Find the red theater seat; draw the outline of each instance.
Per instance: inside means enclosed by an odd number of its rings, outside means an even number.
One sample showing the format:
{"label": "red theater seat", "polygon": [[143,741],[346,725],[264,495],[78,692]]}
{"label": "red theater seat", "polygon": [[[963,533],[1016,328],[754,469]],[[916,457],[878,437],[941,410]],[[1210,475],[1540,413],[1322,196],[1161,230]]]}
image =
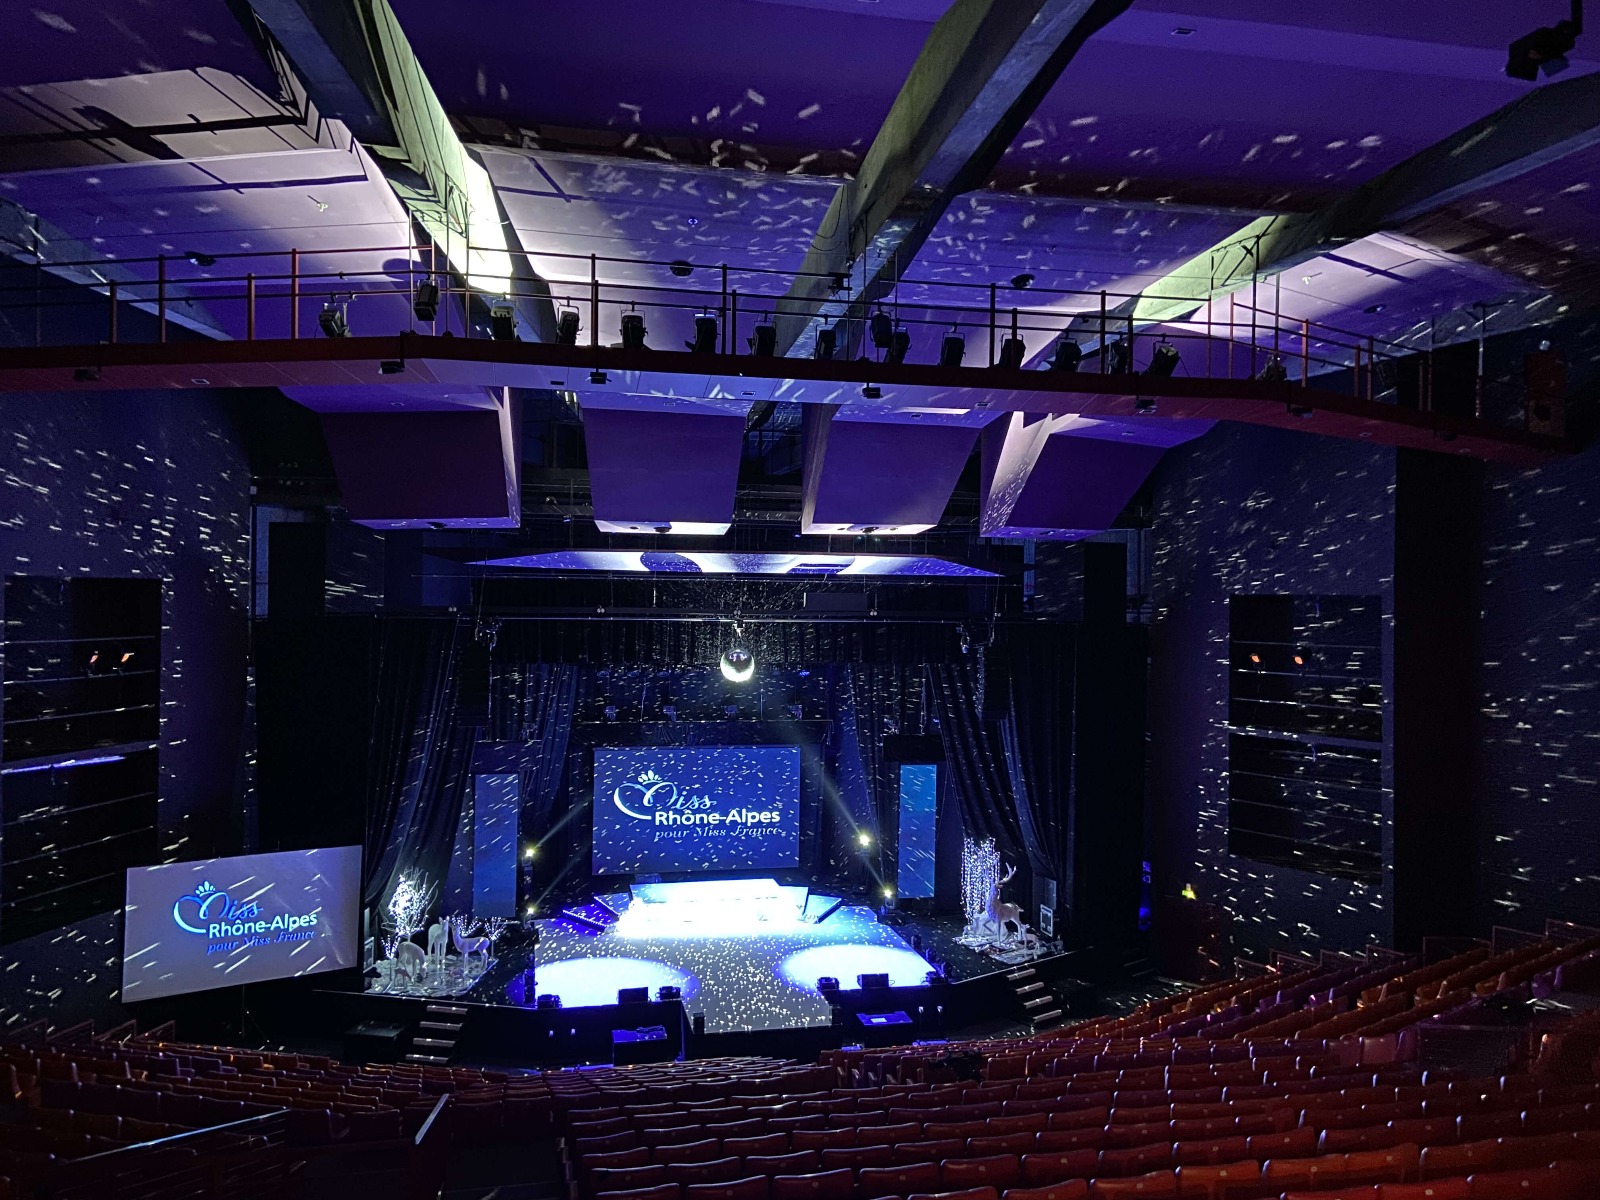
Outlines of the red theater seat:
{"label": "red theater seat", "polygon": [[1083,1179],[1074,1179],[1044,1187],[1022,1188],[1007,1189],[1002,1200],[1089,1200],[1089,1183]]}
{"label": "red theater seat", "polygon": [[1187,1200],[1191,1198],[1203,1198],[1207,1200],[1223,1195],[1224,1186],[1252,1184],[1261,1179],[1261,1164],[1248,1160],[1220,1165],[1178,1167],[1177,1174],[1178,1191]]}
{"label": "red theater seat", "polygon": [[880,1168],[892,1166],[894,1159],[893,1149],[888,1145],[870,1147],[830,1148],[821,1151],[820,1160],[823,1170],[845,1169],[856,1170],[875,1167]]}
{"label": "red theater seat", "polygon": [[960,1189],[981,1188],[986,1185],[1002,1191],[1021,1182],[1022,1177],[1018,1158],[1013,1153],[946,1161],[940,1165],[941,1184],[948,1189]]}
{"label": "red theater seat", "polygon": [[1468,1182],[1464,1177],[1418,1183],[1384,1184],[1377,1187],[1377,1200],[1468,1200]]}
{"label": "red theater seat", "polygon": [[1181,1200],[1175,1173],[1168,1171],[1127,1179],[1094,1180],[1090,1187],[1090,1200]]}
{"label": "red theater seat", "polygon": [[856,1195],[865,1199],[884,1196],[906,1196],[914,1192],[937,1192],[940,1187],[940,1170],[937,1163],[926,1162],[892,1167],[869,1167],[859,1170],[857,1177]]}
{"label": "red theater seat", "polygon": [[802,1150],[778,1155],[750,1155],[743,1160],[749,1173],[768,1176],[809,1174],[820,1170],[820,1152],[813,1150]]}
{"label": "red theater seat", "polygon": [[688,1185],[684,1190],[684,1200],[769,1200],[769,1180],[764,1176],[753,1176],[721,1183],[701,1183]]}
{"label": "red theater seat", "polygon": [[957,1191],[948,1191],[940,1193],[915,1193],[906,1200],[999,1200],[999,1194],[994,1187],[974,1187]]}
{"label": "red theater seat", "polygon": [[700,1163],[679,1163],[672,1166],[670,1172],[675,1180],[683,1185],[724,1183],[739,1179],[749,1173],[744,1168],[742,1160],[729,1156]]}
{"label": "red theater seat", "polygon": [[725,1154],[740,1157],[783,1154],[789,1150],[789,1136],[783,1133],[767,1133],[755,1136],[723,1138],[723,1149]]}
{"label": "red theater seat", "polygon": [[791,1176],[781,1175],[771,1179],[771,1200],[851,1200],[855,1181],[854,1172],[846,1168]]}
{"label": "red theater seat", "polygon": [[593,1193],[634,1191],[647,1189],[669,1181],[668,1168],[657,1163],[644,1166],[617,1168],[603,1168],[587,1172],[587,1189]]}
{"label": "red theater seat", "polygon": [[681,1190],[677,1183],[668,1183],[636,1191],[601,1193],[595,1200],[680,1200]]}
{"label": "red theater seat", "polygon": [[1471,1175],[1468,1180],[1467,1200],[1579,1200],[1578,1196],[1572,1195],[1558,1171],[1548,1168],[1530,1170],[1503,1171]]}
{"label": "red theater seat", "polygon": [[1022,1156],[1020,1163],[1023,1181],[1029,1185],[1047,1185],[1076,1178],[1091,1178],[1098,1167],[1099,1152],[1091,1149],[1058,1153],[1035,1153]]}
{"label": "red theater seat", "polygon": [[695,1141],[663,1146],[654,1147],[654,1161],[667,1165],[709,1162],[721,1156],[721,1145],[714,1137]]}

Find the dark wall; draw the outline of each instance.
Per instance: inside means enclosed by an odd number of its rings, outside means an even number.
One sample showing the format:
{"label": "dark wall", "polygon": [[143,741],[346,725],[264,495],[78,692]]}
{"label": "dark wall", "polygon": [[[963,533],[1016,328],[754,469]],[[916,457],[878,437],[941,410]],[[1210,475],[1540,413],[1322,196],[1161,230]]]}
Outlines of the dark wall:
{"label": "dark wall", "polygon": [[[1224,423],[1203,438],[1167,453],[1153,480],[1156,542],[1152,581],[1147,802],[1158,942],[1168,963],[1192,964],[1198,927],[1221,924],[1210,957],[1225,963],[1232,953],[1258,958],[1274,951],[1362,946],[1370,937],[1388,941],[1392,919],[1388,888],[1255,862],[1228,853],[1228,600],[1233,595],[1316,594],[1376,595],[1383,599],[1385,665],[1392,660],[1395,456],[1391,450],[1299,434]],[[1194,887],[1194,901],[1180,898],[1186,884]],[[1392,783],[1386,754],[1385,786]]]}
{"label": "dark wall", "polygon": [[1600,448],[1529,473],[1490,468],[1483,497],[1483,522],[1480,726],[1484,805],[1478,841],[1483,873],[1482,921],[1533,929],[1550,916],[1600,924]]}
{"label": "dark wall", "polygon": [[[168,861],[232,852],[239,847],[242,801],[249,785],[246,758],[250,475],[240,445],[232,402],[225,396],[195,392],[85,396],[9,394],[0,399],[0,571],[45,576],[141,576],[163,580],[161,776],[158,815],[162,859]],[[9,946],[0,958],[0,1019],[47,1013],[65,1019],[112,1005],[119,983],[120,919],[111,914]]]}

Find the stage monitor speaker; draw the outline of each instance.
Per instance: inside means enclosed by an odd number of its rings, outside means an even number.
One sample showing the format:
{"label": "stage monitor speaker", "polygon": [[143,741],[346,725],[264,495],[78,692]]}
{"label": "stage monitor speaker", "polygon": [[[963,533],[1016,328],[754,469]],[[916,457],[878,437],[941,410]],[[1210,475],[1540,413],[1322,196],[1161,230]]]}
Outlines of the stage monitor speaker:
{"label": "stage monitor speaker", "polygon": [[550,1010],[563,1008],[559,994],[539,994],[536,1000],[536,1009]]}
{"label": "stage monitor speaker", "polygon": [[676,1001],[682,998],[681,988],[675,985],[660,985],[657,990],[657,1001],[662,1002]]}
{"label": "stage monitor speaker", "polygon": [[618,1005],[649,1003],[650,993],[648,986],[618,989]]}
{"label": "stage monitor speaker", "polygon": [[858,975],[858,986],[864,990],[877,988],[886,990],[890,985],[888,973],[866,973]]}
{"label": "stage monitor speaker", "polygon": [[697,1012],[692,1015],[692,1032],[695,1037],[703,1037],[706,1031],[705,1024],[705,1012]]}
{"label": "stage monitor speaker", "polygon": [[840,981],[835,977],[824,976],[819,978],[817,982],[817,991],[825,997],[837,993],[840,989]]}

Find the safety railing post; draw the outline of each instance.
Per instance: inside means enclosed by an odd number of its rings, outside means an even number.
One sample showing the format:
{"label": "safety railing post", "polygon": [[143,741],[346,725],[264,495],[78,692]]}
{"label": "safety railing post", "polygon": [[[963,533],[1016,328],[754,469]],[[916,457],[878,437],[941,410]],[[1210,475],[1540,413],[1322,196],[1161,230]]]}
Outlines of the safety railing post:
{"label": "safety railing post", "polygon": [[1099,340],[1100,373],[1104,374],[1108,372],[1108,365],[1107,326],[1108,312],[1106,291],[1102,288],[1100,292]]}
{"label": "safety railing post", "polygon": [[1362,347],[1358,342],[1354,347],[1354,353],[1352,379],[1353,393],[1359,400],[1362,390]]}
{"label": "safety railing post", "polygon": [[590,260],[591,275],[590,282],[590,338],[591,348],[599,350],[600,298],[597,261],[597,255],[591,253]]}
{"label": "safety railing post", "polygon": [[728,313],[729,292],[728,281],[728,268],[725,262],[720,269],[719,326],[721,332],[720,341],[720,351],[725,355],[728,351],[729,346]]}
{"label": "safety railing post", "polygon": [[728,341],[729,353],[738,356],[737,339],[738,304],[739,296],[738,291],[735,289],[730,292]]}
{"label": "safety railing post", "polygon": [[108,283],[109,317],[108,341],[113,345],[118,342],[119,331],[118,296],[118,283],[114,279]]}
{"label": "safety railing post", "polygon": [[1310,320],[1303,320],[1302,339],[1302,384],[1309,387],[1310,357]]}
{"label": "safety railing post", "polygon": [[246,275],[246,305],[247,327],[246,334],[247,340],[255,340],[257,329],[256,320],[257,316],[256,307],[256,278],[252,271]]}
{"label": "safety railing post", "polygon": [[1369,337],[1367,359],[1366,398],[1370,403],[1374,397],[1374,379],[1376,364],[1375,339]]}
{"label": "safety railing post", "polygon": [[299,312],[300,290],[299,251],[293,247],[290,251],[290,339],[299,339]]}
{"label": "safety railing post", "polygon": [[988,357],[988,366],[992,368],[996,362],[997,291],[997,284],[991,282],[989,286]]}
{"label": "safety railing post", "polygon": [[158,258],[158,295],[157,299],[158,319],[158,340],[162,343],[167,342],[167,299],[166,256],[161,254]]}

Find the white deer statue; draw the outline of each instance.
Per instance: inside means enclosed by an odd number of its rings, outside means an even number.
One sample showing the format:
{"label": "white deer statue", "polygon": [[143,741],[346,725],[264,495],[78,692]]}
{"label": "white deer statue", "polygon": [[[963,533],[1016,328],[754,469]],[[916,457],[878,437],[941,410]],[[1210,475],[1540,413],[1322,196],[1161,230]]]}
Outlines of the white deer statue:
{"label": "white deer statue", "polygon": [[446,952],[448,937],[445,922],[435,922],[429,926],[427,933],[427,955],[431,966],[442,967]]}
{"label": "white deer statue", "polygon": [[993,926],[994,938],[998,943],[1011,940],[1006,928],[1007,923],[1013,923],[1017,926],[1018,936],[1022,935],[1023,925],[1020,915],[1020,905],[1000,901],[1001,889],[1016,875],[1016,867],[1008,864],[1004,875],[997,878],[991,889],[984,919],[984,926]]}
{"label": "white deer statue", "polygon": [[487,970],[492,942],[489,938],[480,936],[468,936],[471,929],[477,924],[471,917],[459,916],[448,922],[454,947],[464,957],[466,965],[470,967],[473,955],[481,955],[480,970]]}
{"label": "white deer statue", "polygon": [[423,973],[427,959],[423,949],[410,940],[403,940],[396,945],[394,956],[394,971],[407,982],[418,980]]}

